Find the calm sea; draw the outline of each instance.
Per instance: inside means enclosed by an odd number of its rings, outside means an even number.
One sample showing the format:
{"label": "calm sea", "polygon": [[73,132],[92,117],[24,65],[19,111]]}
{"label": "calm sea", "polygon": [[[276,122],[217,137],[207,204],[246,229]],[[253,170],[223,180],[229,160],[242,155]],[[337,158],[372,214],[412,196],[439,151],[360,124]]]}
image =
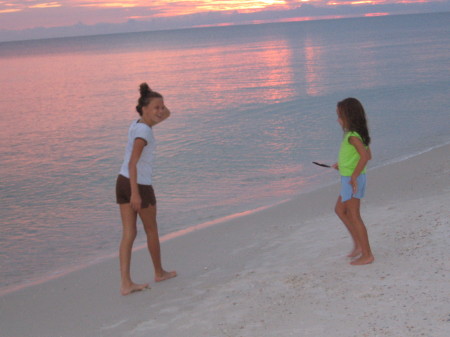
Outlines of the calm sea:
{"label": "calm sea", "polygon": [[[334,163],[342,133],[336,121],[335,108],[337,101],[350,96],[358,97],[366,107],[372,135],[374,157],[371,167],[387,164],[450,142],[450,13],[444,13],[210,28],[0,43],[0,205],[0,292],[60,274],[117,253],[121,230],[118,208],[114,196],[114,184],[123,156],[128,126],[139,115],[134,111],[140,82],[146,81],[165,96],[166,105],[173,111],[171,118],[154,129],[159,142],[154,179],[158,200],[159,224],[162,235],[214,220],[277,203],[336,181],[337,173],[311,165],[312,160]],[[145,243],[141,230],[137,245]]]}

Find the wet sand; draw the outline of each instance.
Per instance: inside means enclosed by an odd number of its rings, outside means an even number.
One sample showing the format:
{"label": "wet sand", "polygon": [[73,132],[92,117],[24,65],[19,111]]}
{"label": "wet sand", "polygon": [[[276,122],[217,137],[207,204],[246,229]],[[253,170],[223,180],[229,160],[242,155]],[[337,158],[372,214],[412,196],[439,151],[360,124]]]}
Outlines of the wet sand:
{"label": "wet sand", "polygon": [[346,256],[352,247],[349,236],[333,211],[339,188],[337,184],[300,196],[285,203],[165,241],[162,245],[163,262],[168,270],[176,269],[179,277],[160,283],[153,282],[151,262],[145,249],[134,253],[132,265],[133,278],[137,282],[150,282],[151,289],[125,296],[120,295],[118,259],[110,259],[41,284],[18,290],[0,297],[0,336],[5,337],[157,336],[180,337],[242,336],[247,337],[300,336],[304,337],[401,336],[447,337],[450,329],[450,146],[446,145],[404,161],[369,170],[367,193],[362,203],[362,216],[368,229],[375,262],[365,266],[351,266]]}

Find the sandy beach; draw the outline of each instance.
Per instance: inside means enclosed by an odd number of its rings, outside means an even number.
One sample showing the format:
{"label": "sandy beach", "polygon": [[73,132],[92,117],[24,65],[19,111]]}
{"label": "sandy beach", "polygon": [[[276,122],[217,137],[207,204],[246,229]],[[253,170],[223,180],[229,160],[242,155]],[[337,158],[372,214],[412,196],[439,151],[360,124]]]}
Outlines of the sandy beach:
{"label": "sandy beach", "polygon": [[151,282],[151,289],[123,297],[119,292],[118,258],[110,259],[52,280],[4,295],[0,299],[0,337],[120,337],[164,336],[169,337],[282,337],[286,336],[319,337],[387,336],[392,337],[448,337],[450,331],[450,144],[400,162],[369,170],[367,194],[362,203],[362,216],[366,224],[376,260],[372,265],[351,266],[346,256],[352,247],[349,236],[333,211],[338,192],[337,184],[298,197],[282,204],[164,241],[162,245],[163,262],[167,269],[177,269],[178,277],[162,283],[153,282],[152,267],[147,251],[141,249],[134,254],[132,270],[135,282]]}

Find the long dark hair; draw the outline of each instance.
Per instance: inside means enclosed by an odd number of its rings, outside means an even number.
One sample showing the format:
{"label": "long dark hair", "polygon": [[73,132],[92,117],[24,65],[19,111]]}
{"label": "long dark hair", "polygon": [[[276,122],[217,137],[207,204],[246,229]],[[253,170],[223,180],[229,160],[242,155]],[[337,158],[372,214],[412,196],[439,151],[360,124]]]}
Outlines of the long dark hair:
{"label": "long dark hair", "polygon": [[340,117],[344,122],[344,126],[347,131],[354,131],[358,133],[362,138],[363,143],[367,146],[369,146],[371,139],[369,133],[365,111],[361,103],[357,99],[353,98],[347,98],[337,103],[337,109]]}
{"label": "long dark hair", "polygon": [[150,103],[153,98],[163,98],[163,96],[159,93],[152,90],[151,89],[146,82],[140,84],[140,97],[138,100],[138,105],[136,106],[136,110],[142,117],[142,108],[146,106]]}

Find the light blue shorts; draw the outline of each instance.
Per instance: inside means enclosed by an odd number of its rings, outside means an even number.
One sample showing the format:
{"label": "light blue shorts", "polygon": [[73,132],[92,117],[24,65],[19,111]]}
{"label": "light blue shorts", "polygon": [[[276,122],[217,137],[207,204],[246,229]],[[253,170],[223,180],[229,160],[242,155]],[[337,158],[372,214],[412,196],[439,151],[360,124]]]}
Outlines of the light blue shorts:
{"label": "light blue shorts", "polygon": [[358,176],[357,180],[358,188],[357,192],[353,195],[352,187],[350,183],[351,177],[345,176],[341,176],[341,184],[340,195],[342,199],[341,201],[344,202],[349,200],[353,197],[354,198],[360,199],[364,197],[366,186],[366,174],[362,174]]}

